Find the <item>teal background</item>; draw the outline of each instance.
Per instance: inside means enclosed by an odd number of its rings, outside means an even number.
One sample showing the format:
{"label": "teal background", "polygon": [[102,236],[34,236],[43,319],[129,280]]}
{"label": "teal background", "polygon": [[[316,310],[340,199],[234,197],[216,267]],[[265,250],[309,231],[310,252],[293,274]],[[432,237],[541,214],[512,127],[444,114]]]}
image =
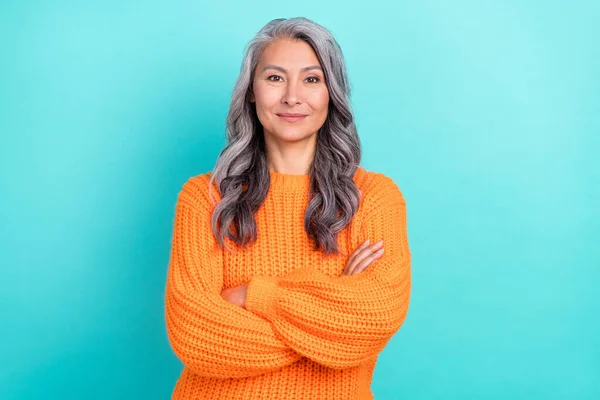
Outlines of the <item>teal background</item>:
{"label": "teal background", "polygon": [[164,326],[163,297],[176,195],[188,177],[209,171],[224,143],[224,120],[245,44],[271,18],[304,15],[332,30],[347,58],[358,127],[364,149],[363,166],[394,178],[407,199],[409,237],[413,258],[413,293],[408,319],[381,355],[372,384],[375,399],[600,399],[600,209],[600,116],[599,2],[549,1],[289,2],[109,1],[2,2],[0,6],[0,192],[0,399],[168,399],[182,366],[169,347]]}

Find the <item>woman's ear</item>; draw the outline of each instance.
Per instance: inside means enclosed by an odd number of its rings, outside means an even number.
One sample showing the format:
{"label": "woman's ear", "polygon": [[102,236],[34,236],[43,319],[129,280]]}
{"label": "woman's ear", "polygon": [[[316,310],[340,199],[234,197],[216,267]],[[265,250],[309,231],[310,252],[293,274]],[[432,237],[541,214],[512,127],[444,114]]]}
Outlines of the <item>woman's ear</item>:
{"label": "woman's ear", "polygon": [[249,101],[253,103],[255,102],[255,98],[254,94],[251,89],[248,94]]}

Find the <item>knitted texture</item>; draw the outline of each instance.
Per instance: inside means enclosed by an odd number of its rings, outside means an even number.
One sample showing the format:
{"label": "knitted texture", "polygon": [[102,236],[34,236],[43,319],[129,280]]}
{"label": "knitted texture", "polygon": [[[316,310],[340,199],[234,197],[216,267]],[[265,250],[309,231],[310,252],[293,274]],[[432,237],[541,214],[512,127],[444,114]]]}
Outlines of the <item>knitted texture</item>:
{"label": "knitted texture", "polygon": [[[316,251],[304,228],[304,215],[309,199],[310,175],[290,175],[270,171],[271,183],[267,197],[255,214],[258,237],[256,242],[243,249],[227,238],[226,243],[233,251],[218,246],[211,227],[211,214],[220,197],[217,187],[213,186],[213,202],[209,193],[210,172],[190,178],[179,192],[176,205],[171,253],[166,282],[165,307],[167,335],[172,349],[185,366],[173,390],[172,399],[293,400],[372,400],[371,383],[377,357],[404,322],[408,311],[411,286],[411,257],[408,243],[405,200],[397,185],[387,176],[359,167],[353,179],[361,193],[359,210],[350,223],[338,235],[339,254],[325,257],[322,250]],[[363,271],[354,275],[341,275],[352,252],[368,238],[372,244],[384,239],[384,255]],[[223,289],[248,284],[245,308],[228,303],[219,295]]]}

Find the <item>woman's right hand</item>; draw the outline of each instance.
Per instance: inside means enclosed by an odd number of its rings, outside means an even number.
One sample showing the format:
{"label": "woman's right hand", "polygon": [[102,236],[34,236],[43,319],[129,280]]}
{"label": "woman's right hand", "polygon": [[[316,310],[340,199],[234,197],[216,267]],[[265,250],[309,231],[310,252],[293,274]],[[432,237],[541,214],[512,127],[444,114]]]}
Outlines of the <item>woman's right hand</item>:
{"label": "woman's right hand", "polygon": [[356,249],[350,256],[347,261],[345,269],[341,276],[357,274],[361,272],[383,255],[383,240],[372,245],[369,245],[369,240],[367,240]]}

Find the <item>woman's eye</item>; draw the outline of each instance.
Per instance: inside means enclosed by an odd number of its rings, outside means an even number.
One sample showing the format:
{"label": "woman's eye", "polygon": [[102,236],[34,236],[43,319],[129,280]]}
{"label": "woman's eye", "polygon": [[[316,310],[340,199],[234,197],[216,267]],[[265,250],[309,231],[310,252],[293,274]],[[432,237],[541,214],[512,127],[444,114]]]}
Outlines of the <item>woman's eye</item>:
{"label": "woman's eye", "polygon": [[[267,80],[274,82],[281,82],[282,80],[280,76],[276,75],[272,75],[268,77],[267,76]],[[309,80],[309,83],[318,83],[320,80],[320,78],[316,76],[312,76],[305,79]]]}

